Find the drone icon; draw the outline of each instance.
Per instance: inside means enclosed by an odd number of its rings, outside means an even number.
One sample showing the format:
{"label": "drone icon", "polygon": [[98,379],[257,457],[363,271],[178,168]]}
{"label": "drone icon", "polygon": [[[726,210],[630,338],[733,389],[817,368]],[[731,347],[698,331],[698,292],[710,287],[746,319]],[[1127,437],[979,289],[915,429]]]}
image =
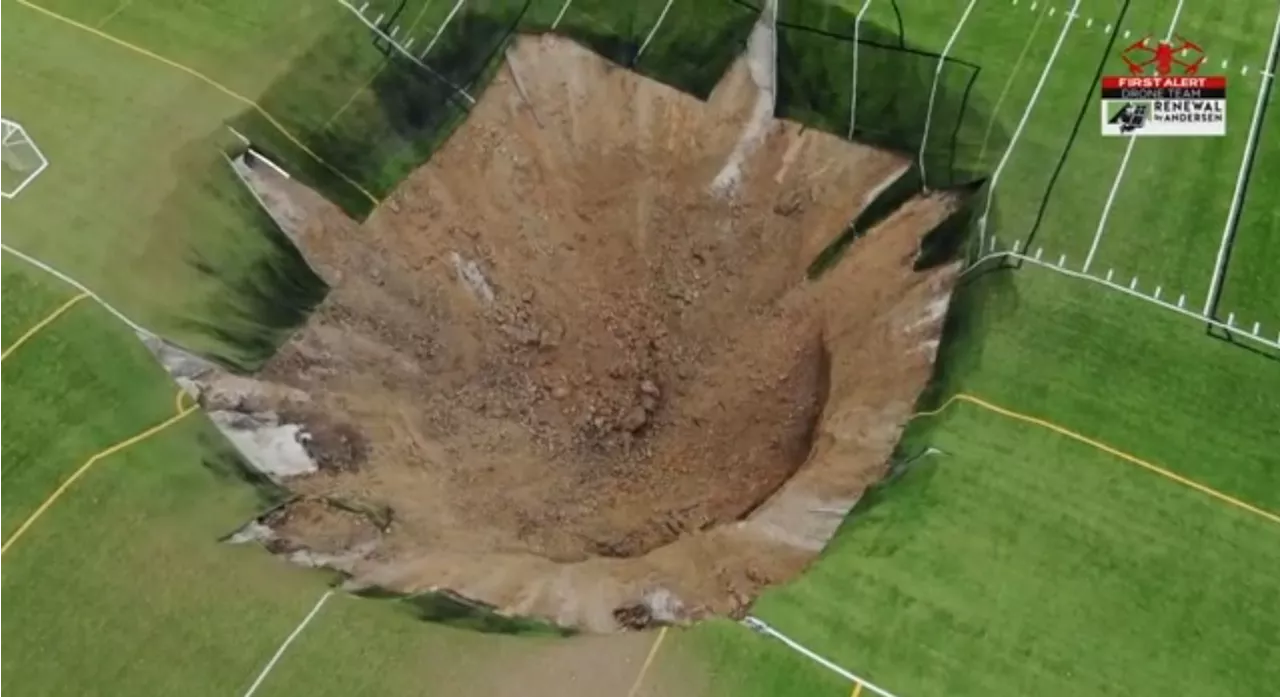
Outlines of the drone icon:
{"label": "drone icon", "polygon": [[[1166,40],[1162,40],[1153,48],[1147,45],[1152,37],[1146,36],[1123,50],[1120,57],[1127,63],[1131,75],[1142,75],[1145,71],[1146,66],[1154,64],[1156,74],[1160,76],[1168,76],[1176,66],[1181,67],[1184,75],[1196,75],[1199,68],[1206,58],[1203,49],[1196,44],[1180,36],[1175,37],[1181,43],[1175,46]],[[1176,54],[1189,50],[1199,55],[1194,61],[1185,61],[1177,59]],[[1141,52],[1147,52],[1151,56],[1145,60],[1137,61],[1130,57]]]}

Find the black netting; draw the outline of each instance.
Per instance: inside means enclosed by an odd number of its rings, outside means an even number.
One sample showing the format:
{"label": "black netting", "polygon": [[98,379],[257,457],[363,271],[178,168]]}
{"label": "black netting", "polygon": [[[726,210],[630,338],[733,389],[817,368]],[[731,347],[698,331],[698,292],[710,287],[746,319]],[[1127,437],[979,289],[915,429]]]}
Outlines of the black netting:
{"label": "black netting", "polygon": [[288,168],[357,217],[363,217],[411,171],[422,164],[461,122],[499,62],[507,42],[521,28],[530,4],[527,0],[471,0],[460,6],[419,0],[396,3],[387,13],[368,8],[363,15],[387,34],[396,31],[398,48],[350,12],[336,18],[330,31],[312,46],[259,101],[301,144],[291,142],[260,113],[247,112],[237,124],[263,152],[288,163]]}
{"label": "black netting", "polygon": [[783,5],[778,24],[778,114],[840,136],[890,149],[917,159],[927,136],[923,165],[931,187],[940,188],[966,183],[982,176],[968,148],[956,140],[965,119],[984,120],[971,89],[979,69],[974,65],[903,45],[898,27],[881,27],[869,21],[858,22],[854,12],[825,2],[794,0]]}

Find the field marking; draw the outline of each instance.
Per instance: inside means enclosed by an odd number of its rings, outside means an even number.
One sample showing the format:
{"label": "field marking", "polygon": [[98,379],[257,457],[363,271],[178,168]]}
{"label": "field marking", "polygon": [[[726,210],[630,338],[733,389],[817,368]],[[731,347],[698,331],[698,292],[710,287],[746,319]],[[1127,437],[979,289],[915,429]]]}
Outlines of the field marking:
{"label": "field marking", "polygon": [[981,168],[985,161],[986,154],[994,128],[997,122],[996,116],[999,112],[1012,87],[1030,49],[1035,43],[1035,39],[1047,13],[1037,13],[1033,25],[1008,77],[991,111],[992,115],[985,130],[978,155],[976,159],[976,167]]}
{"label": "field marking", "polygon": [[[368,89],[371,84],[380,76],[387,66],[385,59],[375,72],[359,87],[354,90],[348,98],[324,123],[321,128],[321,132],[328,132],[332,125],[354,102],[358,96]],[[421,8],[407,29],[406,34],[412,33],[416,28],[427,10],[432,5],[432,0],[428,0]]]}
{"label": "field marking", "polygon": [[1077,10],[1081,0],[1074,0],[1070,9],[1065,15],[1062,27],[1055,45],[1011,138],[1009,144],[997,165],[987,185],[987,195],[983,211],[979,221],[979,254],[985,241],[985,233],[994,193],[1000,177],[1023,131],[1036,103],[1068,32],[1072,24],[1078,16]]}
{"label": "field marking", "polygon": [[1278,13],[1265,67],[1259,90],[1240,168],[1238,173],[1232,202],[1224,228],[1222,238],[1213,269],[1209,291],[1206,297],[1203,314],[1207,315],[1211,312],[1214,298],[1219,289],[1226,272],[1225,265],[1227,251],[1233,230],[1237,224],[1249,171],[1252,167],[1253,153],[1261,127],[1261,118],[1269,91],[1270,83],[1274,77],[1277,47],[1280,42],[1280,13]]}
{"label": "field marking", "polygon": [[[1131,134],[1118,170],[1111,187],[1107,198],[1082,270],[1087,273],[1092,263],[1105,231],[1106,225],[1119,188],[1126,172],[1128,163],[1138,137],[1136,131]],[[1162,43],[1168,43],[1173,36],[1183,7],[1183,0],[1178,0],[1174,14]]]}
{"label": "field marking", "polygon": [[436,44],[443,32],[447,27],[465,2],[465,0],[457,0],[455,4],[447,15],[443,23],[439,26],[423,52],[419,57],[424,60]]}
{"label": "field marking", "polygon": [[653,38],[659,28],[663,22],[674,0],[667,0],[655,24],[640,47],[632,61],[632,65],[637,64],[640,58]]}
{"label": "field marking", "polygon": [[881,697],[896,697],[892,693],[861,677],[843,668],[826,658],[812,651],[798,642],[775,629],[767,623],[755,616],[748,615],[740,623],[754,632],[767,635],[777,639],[795,651],[835,673],[854,683],[862,686]]}
{"label": "field marking", "polygon": [[84,24],[26,0],[15,0],[21,5],[41,13],[47,16],[169,66],[196,78],[236,101],[251,108],[264,118],[292,143],[320,164],[357,190],[375,205],[379,203],[378,199],[357,182],[332,165],[299,140],[276,119],[255,101],[240,94],[190,67],[119,38],[104,31]]}
{"label": "field marking", "polygon": [[932,112],[934,108],[941,73],[946,64],[946,58],[958,37],[977,0],[969,0],[966,7],[939,56],[930,92],[921,144],[918,155],[918,163],[921,174],[921,183],[923,188],[927,193],[928,187],[924,157],[928,144],[928,140],[931,127]]}
{"label": "field marking", "polygon": [[0,187],[0,197],[7,200],[15,199],[18,195],[36,180],[50,165],[50,161],[23,126],[16,121],[0,117],[0,123],[3,127],[3,146],[13,145],[17,147],[25,145],[39,159],[39,163],[34,169],[28,170],[20,183],[10,191],[5,191]]}
{"label": "field marking", "polygon": [[1030,256],[1017,252],[1007,250],[991,253],[978,259],[971,265],[961,272],[961,276],[969,274],[984,262],[995,259],[1012,258],[1058,272],[1064,275],[1089,281],[1151,303],[1163,308],[1208,324],[1232,335],[1255,341],[1271,348],[1280,350],[1280,340],[1274,341],[1244,332],[1229,321],[1224,323],[1204,314],[1187,310],[1181,303],[1177,305],[1145,295],[1134,288],[1112,282],[1110,272],[1105,279],[1058,266],[1047,262],[1036,256]]}
{"label": "field marking", "polygon": [[244,694],[243,697],[250,697],[254,694],[270,672],[286,651],[291,644],[312,620],[335,591],[331,589],[323,594],[310,611],[293,631],[287,637],[267,664],[259,674],[253,683]]}
{"label": "field marking", "polygon": [[550,27],[553,32],[555,31],[566,13],[573,0],[565,0],[565,1]]}
{"label": "field marking", "polygon": [[95,300],[101,306],[136,332],[151,337],[158,337],[158,335],[135,322],[108,303],[92,290],[70,276],[39,260],[0,242],[0,251],[6,252],[52,275],[84,293]]}
{"label": "field marking", "polygon": [[346,0],[337,0],[339,4],[346,8],[358,18],[360,22],[375,34],[387,42],[406,58],[417,65],[447,86],[459,94],[471,105],[475,105],[478,101],[463,88],[454,84],[437,71],[432,68],[416,56],[409,52],[406,47],[398,42],[379,27],[376,22],[381,21],[382,15],[373,21],[364,16],[362,10],[355,7]]}
{"label": "field marking", "polygon": [[148,438],[168,428],[178,422],[197,409],[196,404],[181,410],[177,414],[162,422],[115,444],[93,455],[49,495],[45,500],[0,547],[0,555],[4,554],[65,492],[97,462],[132,445]]}
{"label": "field marking", "polygon": [[[853,57],[851,83],[851,97],[849,123],[847,138],[852,141],[854,135],[857,100],[857,89],[858,75],[860,28],[864,15],[873,0],[864,0],[864,1],[856,16],[853,35]],[[776,36],[774,42],[776,54]],[[776,56],[775,58],[775,72],[776,70]]]}
{"label": "field marking", "polygon": [[[184,410],[184,398],[190,398],[190,396],[185,389],[180,388],[175,396],[175,412],[181,414]],[[193,402],[191,406],[197,406],[198,402]]]}
{"label": "field marking", "polygon": [[970,394],[961,392],[953,395],[936,409],[914,413],[907,421],[913,421],[919,418],[934,416],[944,411],[957,402],[965,402],[1012,419],[1042,427],[1116,457],[1242,510],[1257,515],[1274,523],[1280,524],[1280,515],[1253,505],[1131,454],[1049,421],[1000,406]]}
{"label": "field marking", "polygon": [[647,672],[651,666],[667,633],[668,627],[664,625],[658,632],[642,665],[632,685],[627,694],[627,697],[636,697],[642,684]]}
{"label": "field marking", "polygon": [[90,294],[82,291],[51,312],[44,318],[29,329],[12,344],[0,353],[0,361],[2,361],[41,330]]}
{"label": "field marking", "polygon": [[122,0],[117,6],[116,8],[106,15],[95,24],[95,27],[100,29],[105,26],[108,22],[132,4],[133,0]]}

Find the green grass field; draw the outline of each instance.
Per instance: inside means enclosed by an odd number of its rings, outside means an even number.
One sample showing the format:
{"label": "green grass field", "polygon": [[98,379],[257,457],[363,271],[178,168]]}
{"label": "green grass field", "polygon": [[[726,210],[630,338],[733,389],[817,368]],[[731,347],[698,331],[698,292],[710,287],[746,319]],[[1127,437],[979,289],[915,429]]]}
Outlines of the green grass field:
{"label": "green grass field", "polygon": [[[1039,427],[960,403],[911,427],[903,451],[942,450],[867,499],[809,574],[763,597],[754,612],[775,627],[899,695],[1268,695],[1278,680],[1280,525]],[[325,180],[357,207],[361,197],[240,100],[174,68],[12,0],[4,0],[5,116],[21,121],[52,164],[18,199],[5,202],[7,243],[63,269],[148,326],[244,366],[262,359],[323,291],[298,269],[299,261],[221,163],[228,119],[243,124],[302,174]],[[215,541],[270,503],[270,495],[242,481],[217,430],[197,411],[157,435],[98,462],[4,553],[3,590],[11,599],[2,684],[24,694],[242,694],[325,591],[329,577]],[[1027,268],[974,274],[954,301],[939,374],[923,406],[964,391],[1081,433],[1268,511],[1280,511],[1280,464],[1274,455],[1280,378],[1275,361],[1206,336],[1202,324],[1049,270]],[[988,173],[1014,142],[998,184],[989,228],[1005,246],[1020,238],[1079,269],[1092,243],[1126,143],[1097,135],[1096,72],[1115,68],[1124,35],[1162,34],[1175,14],[1176,0],[1083,0],[1016,143],[1012,138],[1061,32],[1068,3],[977,1],[950,54],[978,68],[966,102],[957,98],[962,70],[944,70],[927,150]],[[310,149],[380,193],[429,155],[461,110],[405,128],[383,99],[406,85],[337,2],[43,0],[42,6],[193,69],[262,106]],[[260,686],[258,697],[353,694],[564,695],[629,694],[651,646],[650,634],[562,639],[481,634],[422,622],[399,603],[333,595]],[[1276,8],[1258,0],[1225,6],[1185,3],[1176,28],[1232,67],[1227,138],[1137,142],[1097,249],[1094,272],[1110,268],[1202,303],[1233,191]],[[175,388],[129,331],[90,301],[81,301],[3,361],[3,539],[91,455],[175,415]],[[723,620],[669,634],[636,697],[847,696],[845,681],[784,647]],[[1218,313],[1280,330],[1276,287],[1280,212],[1273,200],[1280,146],[1265,127]],[[674,0],[680,33],[657,39],[639,70],[697,91],[725,51],[681,49],[740,36],[744,6],[725,3],[700,11]],[[863,31],[925,52],[942,51],[967,1],[868,4]],[[2,264],[5,348],[75,292],[6,254]],[[603,51],[633,52],[664,3],[654,0],[623,12],[581,0],[565,14],[563,30]],[[493,21],[521,10],[529,28],[546,28],[562,3],[468,2],[439,44],[459,72],[477,65],[469,40],[497,35]],[[794,20],[843,27],[862,2],[796,1]],[[407,3],[403,23],[427,39],[441,26],[453,2]],[[834,39],[793,66],[798,80],[835,81],[812,61],[848,46]],[[849,90],[841,77],[827,103],[832,127],[845,123]]]}
{"label": "green grass field", "polygon": [[1256,153],[1225,280],[1218,315],[1225,318],[1227,312],[1235,312],[1240,320],[1240,326],[1249,327],[1252,322],[1263,322],[1268,337],[1280,339],[1280,277],[1276,274],[1273,260],[1280,257],[1280,213],[1272,203],[1272,194],[1280,184],[1280,140],[1267,136],[1280,130],[1280,108],[1273,98],[1265,114],[1260,142]]}

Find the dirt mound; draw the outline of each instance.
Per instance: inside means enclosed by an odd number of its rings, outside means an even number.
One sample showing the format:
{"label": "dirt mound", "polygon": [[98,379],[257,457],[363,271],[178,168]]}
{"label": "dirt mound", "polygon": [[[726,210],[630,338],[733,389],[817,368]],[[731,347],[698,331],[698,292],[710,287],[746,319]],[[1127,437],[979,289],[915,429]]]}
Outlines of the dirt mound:
{"label": "dirt mound", "polygon": [[[524,37],[461,130],[359,228],[306,190],[259,167],[251,175],[312,264],[334,288],[321,308],[256,378],[273,386],[256,406],[302,426],[318,472],[288,480],[303,502],[279,514],[278,544],[336,555],[347,544],[377,542],[353,567],[357,580],[409,591],[445,587],[503,608],[596,630],[740,609],[762,586],[794,575],[817,553],[867,484],[879,477],[929,369],[955,269],[911,272],[920,237],[952,209],[945,197],[913,201],[857,243],[852,254],[816,284],[803,281],[806,267],[866,203],[866,196],[905,170],[901,157],[769,119],[760,122],[762,83],[743,60],[705,103],[618,68],[563,39]],[[365,510],[385,511],[385,526],[371,525]]]}

